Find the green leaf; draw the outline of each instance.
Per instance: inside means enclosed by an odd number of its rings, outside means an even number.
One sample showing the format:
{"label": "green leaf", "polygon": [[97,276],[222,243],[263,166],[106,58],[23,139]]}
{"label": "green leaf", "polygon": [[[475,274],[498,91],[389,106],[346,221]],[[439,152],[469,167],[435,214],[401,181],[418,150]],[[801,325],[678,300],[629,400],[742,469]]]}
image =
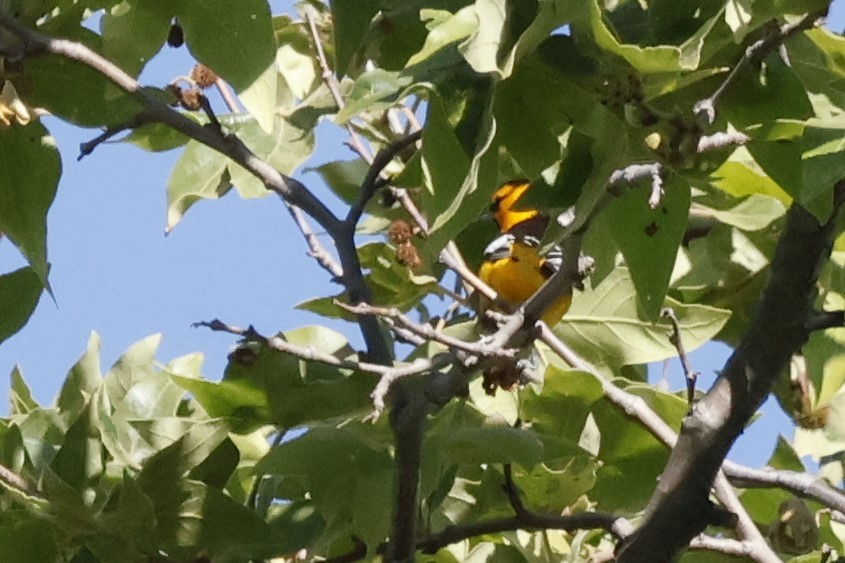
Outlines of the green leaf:
{"label": "green leaf", "polygon": [[739,73],[736,81],[720,101],[720,110],[736,127],[746,127],[752,125],[763,124],[780,119],[807,119],[813,115],[813,109],[806,90],[794,70],[787,66],[776,53],[765,58],[758,72]]}
{"label": "green leaf", "polygon": [[[258,178],[228,158],[208,147],[192,140],[188,144],[173,169],[168,184],[167,232],[171,231],[190,207],[200,199],[217,199],[228,193],[233,184],[241,197],[250,198],[262,197],[270,193]],[[221,117],[221,123],[240,138],[253,153],[284,174],[289,175],[312,153],[314,146],[314,131],[303,131],[286,120],[275,118],[272,135],[265,133],[256,119],[233,116]]]}
{"label": "green leaf", "polygon": [[185,42],[193,55],[229,82],[239,91],[246,89],[273,63],[276,48],[270,11],[266,0],[242,0],[234,10],[229,0],[207,0],[200,3],[179,3],[176,7],[176,15],[184,30]]}
{"label": "green leaf", "polygon": [[[47,280],[48,267],[46,241],[46,216],[55,196],[61,170],[60,157],[53,140],[40,122],[33,122],[26,126],[16,126],[0,128],[0,229],[20,250],[45,288],[49,286]],[[30,302],[33,298],[31,289],[24,293],[28,298],[23,301]],[[22,273],[15,279],[18,284],[24,283]],[[18,315],[22,315],[22,309],[18,309]],[[19,285],[22,290],[28,285]],[[8,326],[15,324],[13,319]]]}
{"label": "green leaf", "polygon": [[155,358],[155,353],[161,340],[161,334],[153,334],[131,345],[115,363],[105,377],[104,384],[112,403],[117,403],[123,400],[134,384],[143,382],[155,372],[153,362]]}
{"label": "green leaf", "polygon": [[102,383],[102,376],[100,370],[100,338],[96,332],[92,332],[88,341],[86,351],[71,369],[68,374],[56,400],[56,406],[64,418],[69,423],[77,418],[86,406],[91,397],[95,393]]}
{"label": "green leaf", "polygon": [[23,563],[56,561],[59,556],[59,552],[53,530],[49,521],[45,519],[26,517],[19,515],[16,520],[0,527],[0,560],[9,563]]}
{"label": "green leaf", "polygon": [[358,197],[361,185],[370,167],[363,159],[359,158],[354,160],[342,161],[331,161],[314,168],[305,168],[305,172],[316,172],[337,197],[348,204],[353,203]]}
{"label": "green leaf", "polygon": [[254,512],[235,502],[220,491],[199,482],[184,480],[183,475],[192,462],[184,459],[187,443],[180,439],[157,454],[146,463],[139,476],[138,483],[142,492],[151,500],[157,524],[157,542],[160,549],[166,550],[171,557],[190,558],[201,552],[228,561],[243,561],[255,558],[268,558],[277,555],[274,536],[265,522]]}
{"label": "green leaf", "polygon": [[407,96],[411,79],[396,72],[389,72],[382,69],[374,69],[364,73],[356,79],[346,96],[347,104],[337,112],[334,118],[334,122],[339,125],[347,125],[351,119],[363,113],[382,111],[397,104],[397,100]]}
{"label": "green leaf", "polygon": [[[640,364],[657,361],[676,356],[677,352],[668,339],[670,328],[667,323],[656,324],[649,321],[638,305],[635,289],[628,270],[620,267],[616,269],[595,288],[576,295],[571,308],[562,321],[555,328],[555,333],[583,357],[595,365],[603,366],[614,372],[625,365]],[[673,308],[679,320],[682,340],[688,352],[714,337],[730,317],[731,312],[701,305],[684,305],[668,297],[665,304]]]}
{"label": "green leaf", "polygon": [[[167,151],[183,146],[188,143],[189,138],[182,133],[173,129],[170,126],[158,123],[150,123],[134,129],[125,137],[122,140],[133,144],[144,150],[155,152]],[[183,113],[186,117],[190,118],[192,114],[188,113]]]}
{"label": "green leaf", "polygon": [[646,316],[655,321],[663,305],[678,249],[688,222],[690,199],[690,187],[682,177],[674,176],[662,186],[664,193],[656,209],[649,208],[650,189],[634,188],[610,203],[606,210],[614,239],[624,256]]}
{"label": "green leaf", "polygon": [[313,544],[322,536],[325,528],[325,523],[315,506],[315,502],[308,500],[285,503],[279,503],[271,505],[267,517],[268,523],[280,537],[282,541],[279,549],[284,553],[292,553]]}
{"label": "green leaf", "polygon": [[403,311],[407,311],[418,304],[422,297],[431,293],[440,294],[440,289],[433,276],[415,274],[410,268],[398,262],[395,249],[384,243],[375,242],[366,244],[358,248],[359,257],[362,267],[370,272],[365,276],[372,293],[372,300],[373,304],[398,308]]}
{"label": "green leaf", "polygon": [[248,433],[258,427],[271,422],[266,395],[253,384],[245,380],[226,380],[218,383],[171,374],[174,381],[181,387],[192,394],[197,401],[210,416],[217,418],[226,418],[232,427],[231,431],[239,433]]}
{"label": "green leaf", "polygon": [[277,111],[293,104],[292,93],[290,92],[285,83],[279,81],[279,72],[275,62],[268,66],[260,76],[248,87],[242,91],[239,97],[242,103],[254,118],[261,129],[264,133],[272,134]]}
{"label": "green leaf", "polygon": [[141,436],[156,450],[160,451],[177,445],[181,456],[180,463],[183,471],[192,469],[208,458],[228,436],[228,427],[223,420],[212,420],[196,421],[181,417],[163,417],[152,420],[142,420],[134,421],[133,425]]}
{"label": "green leaf", "polygon": [[[141,108],[129,95],[122,92],[118,93],[110,81],[100,72],[78,61],[57,54],[28,59],[25,70],[31,93],[27,100],[28,105],[46,108],[50,113],[79,126],[91,127],[123,123],[136,114]],[[81,26],[71,28],[65,26],[54,32],[57,36],[81,42],[96,52],[101,51],[101,37]],[[50,29],[43,29],[49,35]]]}
{"label": "green leaf", "polygon": [[439,98],[433,98],[429,100],[426,122],[422,138],[422,163],[425,182],[424,207],[432,217],[440,217],[455,201],[465,174],[468,171],[470,160],[455,134],[452,124],[449,123],[444,102]]}
{"label": "green leaf", "polygon": [[738,228],[745,231],[756,231],[764,228],[785,214],[786,209],[782,202],[775,198],[761,194],[752,194],[730,209],[724,210],[713,209],[695,205],[692,209],[706,217],[711,217],[721,222]]}
{"label": "green leaf", "polygon": [[621,43],[610,28],[606,24],[599,3],[595,0],[582,2],[584,9],[579,19],[590,31],[593,39],[600,48],[614,55],[620,56],[638,71],[646,74],[677,71],[682,70],[692,70],[698,65],[696,60],[681,59],[681,51],[678,47],[670,45],[659,45],[643,47],[636,45]]}
{"label": "green leaf", "polygon": [[179,222],[186,211],[199,199],[216,199],[226,194],[231,188],[228,173],[228,158],[214,150],[196,141],[190,140],[174,166],[167,187],[167,232],[171,231]]}
{"label": "green leaf", "polygon": [[24,379],[23,374],[17,364],[13,369],[10,375],[11,383],[9,392],[10,408],[10,416],[21,414],[25,414],[37,408],[38,404],[32,397],[31,392]]}
{"label": "green leaf", "polygon": [[[421,19],[426,20],[429,31],[422,49],[408,59],[407,66],[412,66],[420,63],[430,58],[437,52],[446,46],[468,38],[479,30],[480,23],[476,4],[464,7],[453,14],[444,10],[425,10],[420,13]],[[493,49],[495,55],[496,48],[494,44]]]}
{"label": "green leaf", "polygon": [[470,427],[454,428],[440,435],[435,446],[442,456],[454,463],[475,465],[482,464],[491,464],[516,463],[528,470],[543,458],[543,443],[533,432],[508,426],[486,426],[474,428]]}
{"label": "green leaf", "polygon": [[276,66],[292,94],[300,100],[304,99],[319,86],[323,83],[318,70],[314,47],[312,45],[307,23],[292,20],[289,16],[274,16],[274,24],[275,34],[279,47],[276,53]]}
{"label": "green leaf", "polygon": [[[113,534],[119,534],[141,550],[148,553],[155,549],[155,516],[154,507],[150,498],[142,491],[137,481],[124,472],[122,481],[117,489],[118,498],[116,507],[112,510],[98,514],[96,518],[102,535]],[[88,544],[102,559],[102,550]]]}
{"label": "green leaf", "polygon": [[189,479],[200,481],[211,487],[223,489],[240,461],[240,453],[237,447],[229,437],[227,437],[217,445],[215,449],[208,454],[202,462],[193,468],[189,474]]}
{"label": "green leaf", "polygon": [[[302,361],[291,355],[260,347],[247,362],[241,361],[235,354],[226,369],[224,383],[246,381],[263,390],[274,423],[284,428],[289,428],[302,424],[362,412],[371,406],[370,396],[374,383],[371,377],[362,373],[343,370],[317,362]],[[343,360],[354,356],[354,352],[342,335],[326,327],[312,326],[286,332],[281,337],[298,346],[315,349]]]}
{"label": "green leaf", "polygon": [[[313,131],[304,131],[283,119],[276,119],[273,124],[273,132],[269,135],[263,131],[256,120],[247,120],[234,124],[231,128],[255,155],[267,162],[282,174],[291,175],[311,154],[314,148],[315,137]],[[250,198],[261,197],[269,193],[261,181],[252,174],[232,161],[228,161],[228,170],[231,181],[242,198]]]}
{"label": "green leaf", "polygon": [[0,275],[0,343],[19,331],[27,322],[34,311],[37,305],[44,287],[41,280],[32,267],[24,267],[11,273]]}
{"label": "green leaf", "polygon": [[173,3],[168,0],[126,0],[104,12],[101,22],[103,55],[132,76],[137,76],[147,63],[159,50],[166,40],[174,14]]}
{"label": "green leaf", "polygon": [[[578,371],[562,369],[550,364],[545,373],[542,389],[526,388],[520,395],[520,415],[522,420],[540,433],[558,436],[576,443],[582,435],[585,422],[593,404],[603,396],[602,386],[594,375]],[[564,411],[567,416],[560,416]]]}
{"label": "green leaf", "polygon": [[104,467],[102,443],[96,433],[91,431],[91,403],[89,402],[69,428],[61,447],[49,466],[55,475],[68,485],[77,489],[81,490],[102,474]]}
{"label": "green leaf", "polygon": [[562,507],[569,507],[594,486],[599,465],[597,461],[574,448],[572,454],[554,463],[545,462],[537,465],[527,472],[519,468],[514,468],[514,481],[532,510],[539,511],[559,512]]}
{"label": "green leaf", "polygon": [[[646,502],[653,492],[654,484],[664,467],[670,451],[643,427],[630,424],[625,413],[607,401],[601,401],[593,410],[593,416],[601,436],[601,444],[598,458],[603,463],[598,471],[596,484],[589,497],[608,509],[622,510],[634,509]],[[685,400],[677,396],[658,391],[644,384],[634,384],[626,388],[625,380],[617,380],[616,384],[639,396],[671,426],[677,427],[688,408]]]}
{"label": "green leaf", "polygon": [[346,74],[353,57],[360,47],[372,20],[378,13],[382,6],[381,0],[336,0],[330,3],[332,14],[335,58],[334,65],[335,72],[340,76]]}
{"label": "green leaf", "polygon": [[[429,100],[429,110],[423,135],[422,170],[425,189],[422,193],[422,207],[435,217],[430,226],[429,236],[424,247],[427,260],[432,261],[438,252],[489,205],[489,191],[496,183],[499,161],[498,146],[495,141],[496,127],[492,109],[493,90],[483,90],[475,92],[462,112],[460,122],[456,125],[450,124],[444,105],[435,99]],[[471,149],[468,154],[463,148]]]}
{"label": "green leaf", "polygon": [[318,506],[329,527],[325,533],[330,535],[332,525],[361,538],[371,549],[383,541],[387,534],[390,518],[389,511],[382,509],[390,504],[393,491],[393,463],[384,446],[375,445],[353,430],[316,427],[301,436],[275,447],[255,467],[256,472],[277,475],[300,475],[307,479],[309,495]]}

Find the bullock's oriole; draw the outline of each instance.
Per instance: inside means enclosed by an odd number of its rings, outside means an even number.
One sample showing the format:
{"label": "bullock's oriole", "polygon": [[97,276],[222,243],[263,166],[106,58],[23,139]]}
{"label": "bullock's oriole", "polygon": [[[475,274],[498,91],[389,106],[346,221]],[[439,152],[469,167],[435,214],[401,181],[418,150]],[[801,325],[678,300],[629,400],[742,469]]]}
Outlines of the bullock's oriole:
{"label": "bullock's oriole", "polygon": [[[479,277],[498,293],[499,298],[512,307],[516,307],[533,295],[551,275],[561,267],[563,256],[560,248],[556,247],[543,257],[539,253],[540,242],[549,218],[535,209],[516,209],[517,203],[531,185],[526,181],[516,180],[506,183],[494,193],[491,210],[502,234],[487,246],[484,252],[484,260],[479,271]],[[541,318],[548,326],[555,326],[571,305],[571,292],[567,292],[550,305]],[[490,308],[491,304],[482,299],[482,309]]]}

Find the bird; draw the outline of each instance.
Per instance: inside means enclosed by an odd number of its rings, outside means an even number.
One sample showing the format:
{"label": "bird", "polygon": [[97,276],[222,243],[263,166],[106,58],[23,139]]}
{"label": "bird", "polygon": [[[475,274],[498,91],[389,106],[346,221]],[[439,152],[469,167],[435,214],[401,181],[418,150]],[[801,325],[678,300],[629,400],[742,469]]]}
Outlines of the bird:
{"label": "bird", "polygon": [[[512,308],[516,308],[530,297],[562,266],[564,257],[561,247],[556,246],[544,255],[540,255],[541,239],[549,220],[548,216],[534,208],[518,209],[517,204],[531,186],[527,180],[513,180],[504,184],[494,193],[490,210],[501,233],[483,251],[483,262],[479,270],[479,278],[490,286],[498,295],[500,300]],[[570,307],[572,296],[571,291],[559,297],[545,310],[540,319],[550,327],[556,325]],[[481,299],[481,311],[496,307],[489,300]]]}

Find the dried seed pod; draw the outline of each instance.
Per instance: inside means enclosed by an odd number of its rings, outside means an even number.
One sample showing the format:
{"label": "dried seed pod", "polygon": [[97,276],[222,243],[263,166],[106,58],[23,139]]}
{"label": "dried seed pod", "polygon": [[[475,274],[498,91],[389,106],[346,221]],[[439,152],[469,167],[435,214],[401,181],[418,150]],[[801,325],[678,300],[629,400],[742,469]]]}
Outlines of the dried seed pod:
{"label": "dried seed pod", "polygon": [[215,84],[218,78],[215,72],[205,65],[201,63],[197,63],[191,71],[191,79],[194,80],[198,87],[205,89]]}
{"label": "dried seed pod", "polygon": [[388,238],[393,244],[400,245],[410,241],[412,234],[412,228],[405,220],[397,219],[391,223],[388,229]]}
{"label": "dried seed pod", "polygon": [[408,241],[397,246],[396,253],[397,261],[401,264],[406,266],[414,271],[418,270],[423,266],[423,262],[416,249],[410,241]]}
{"label": "dried seed pod", "polygon": [[200,110],[202,106],[201,100],[204,95],[198,88],[189,88],[181,91],[181,96],[179,100],[182,106],[186,109],[194,111]]}

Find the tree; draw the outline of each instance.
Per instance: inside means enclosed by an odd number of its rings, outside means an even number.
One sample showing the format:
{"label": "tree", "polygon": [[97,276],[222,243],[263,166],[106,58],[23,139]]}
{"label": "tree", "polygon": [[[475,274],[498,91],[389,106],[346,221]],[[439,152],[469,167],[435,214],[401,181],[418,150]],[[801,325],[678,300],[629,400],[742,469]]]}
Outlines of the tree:
{"label": "tree", "polygon": [[[49,408],[35,403],[19,370],[12,371],[12,411],[0,427],[1,536],[3,561],[242,561],[300,557],[345,561],[382,556],[388,560],[462,559],[670,561],[682,554],[685,560],[819,561],[843,552],[842,411],[845,239],[842,234],[845,40],[822,26],[829,2],[629,2],[374,0],[302,1],[294,15],[272,16],[264,0],[181,2],[126,0],[3,0],[0,4],[0,155],[0,229],[28,260],[29,267],[0,276],[0,338],[22,329],[48,282],[45,220],[61,174],[58,156],[38,115],[44,110],[77,125],[104,129],[80,150],[84,158],[118,135],[146,150],[182,150],[168,187],[168,225],[172,229],[199,199],[215,199],[234,188],[242,197],[281,196],[316,263],[341,289],[300,306],[326,318],[326,324],[270,335],[215,319],[198,323],[239,339],[221,381],[200,379],[198,355],[155,363],[156,338],[138,342],[103,376],[94,336]],[[532,181],[524,203],[552,216],[542,246],[562,245],[565,265],[518,309],[478,315],[475,295],[497,298],[474,274],[496,227],[482,216],[496,187],[514,177]],[[794,442],[781,439],[765,470],[725,462],[728,449],[771,392],[798,427]],[[355,158],[323,165],[318,171],[348,209],[338,215],[290,173],[310,156],[315,125],[326,117],[347,130]],[[165,43],[186,46],[199,62],[189,80],[163,88],[140,85],[134,78]],[[699,393],[686,351],[715,338],[735,348],[715,384]],[[676,395],[647,384],[644,364],[677,356],[682,360],[690,388]],[[562,322],[550,328],[537,321],[548,303],[574,292],[573,306]],[[367,348],[357,352],[334,327],[343,320],[356,322]],[[216,84],[228,111],[215,110],[205,92]],[[97,10],[103,12],[99,34],[81,25]],[[804,454],[822,461],[817,475],[806,472]],[[332,243],[324,246],[314,229],[326,231]]]}

